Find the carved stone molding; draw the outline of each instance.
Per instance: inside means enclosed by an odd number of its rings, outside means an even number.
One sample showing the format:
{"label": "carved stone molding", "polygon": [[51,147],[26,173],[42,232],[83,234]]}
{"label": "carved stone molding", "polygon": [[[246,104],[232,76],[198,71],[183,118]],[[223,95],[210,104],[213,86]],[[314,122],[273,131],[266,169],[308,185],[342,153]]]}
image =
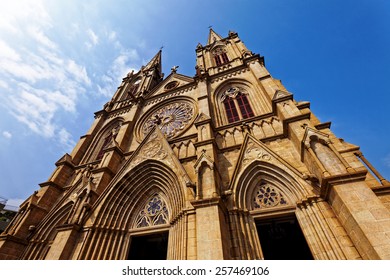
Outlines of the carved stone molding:
{"label": "carved stone molding", "polygon": [[188,129],[196,117],[197,111],[196,105],[187,98],[180,98],[171,102],[163,104],[148,111],[137,124],[135,128],[137,140],[140,142],[154,127],[158,127],[164,136],[169,140],[170,140],[178,136]]}
{"label": "carved stone molding", "polygon": [[242,166],[245,167],[249,164],[255,160],[267,161],[271,161],[272,158],[270,154],[266,151],[260,147],[254,142],[250,141],[247,146],[247,148],[245,151],[244,156],[242,162]]}

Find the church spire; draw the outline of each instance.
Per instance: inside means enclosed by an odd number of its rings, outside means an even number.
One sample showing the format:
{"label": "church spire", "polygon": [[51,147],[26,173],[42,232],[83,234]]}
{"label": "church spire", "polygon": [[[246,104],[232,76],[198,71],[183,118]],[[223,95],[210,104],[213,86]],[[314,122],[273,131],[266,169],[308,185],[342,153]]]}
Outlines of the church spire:
{"label": "church spire", "polygon": [[149,70],[155,68],[160,74],[162,70],[161,65],[161,58],[162,50],[160,49],[154,57],[148,62],[144,68],[144,70]]}
{"label": "church spire", "polygon": [[210,29],[208,39],[207,45],[214,43],[216,41],[222,40],[223,38],[218,34],[210,27]]}
{"label": "church spire", "polygon": [[121,85],[111,100],[110,104],[114,104],[116,102],[120,102],[130,100],[134,100],[150,91],[153,88],[162,81],[163,77],[161,62],[161,48],[154,57],[144,66],[136,73],[132,72],[128,73],[127,77],[124,78]]}

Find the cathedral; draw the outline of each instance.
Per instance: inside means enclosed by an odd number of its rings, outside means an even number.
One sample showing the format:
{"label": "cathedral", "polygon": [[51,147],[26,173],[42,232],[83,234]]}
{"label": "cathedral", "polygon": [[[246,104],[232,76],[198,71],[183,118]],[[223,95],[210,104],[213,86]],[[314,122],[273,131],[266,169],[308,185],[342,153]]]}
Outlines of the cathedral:
{"label": "cathedral", "polygon": [[247,49],[236,32],[230,31],[224,38],[210,28],[206,45],[198,44],[195,49],[196,61],[194,76],[181,75],[175,66],[165,78],[162,72],[162,54],[160,50],[139,72],[132,71],[124,78],[111,99],[97,112],[90,128],[80,139],[70,154],[66,154],[55,163],[56,168],[47,181],[22,204],[18,213],[0,237],[0,259],[41,260],[45,259],[98,260],[310,260],[390,259],[390,184],[368,161],[357,146],[337,137],[332,131],[330,122],[322,122],[312,113],[309,102],[296,100],[280,81],[267,72],[263,57]]}

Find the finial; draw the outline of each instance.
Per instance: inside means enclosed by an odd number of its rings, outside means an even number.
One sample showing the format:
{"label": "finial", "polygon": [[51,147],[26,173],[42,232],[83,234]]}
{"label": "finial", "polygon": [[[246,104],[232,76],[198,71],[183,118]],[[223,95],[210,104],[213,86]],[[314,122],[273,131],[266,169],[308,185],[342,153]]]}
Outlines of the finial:
{"label": "finial", "polygon": [[176,72],[179,67],[180,66],[173,66],[171,69],[172,72],[175,73],[176,73]]}

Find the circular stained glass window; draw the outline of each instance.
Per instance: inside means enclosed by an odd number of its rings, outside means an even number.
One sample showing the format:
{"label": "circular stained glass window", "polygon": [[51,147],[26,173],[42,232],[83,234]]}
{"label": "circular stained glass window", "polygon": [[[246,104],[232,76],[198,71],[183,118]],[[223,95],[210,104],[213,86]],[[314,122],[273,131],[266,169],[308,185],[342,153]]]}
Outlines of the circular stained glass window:
{"label": "circular stained glass window", "polygon": [[288,204],[282,193],[271,185],[266,183],[264,183],[257,187],[255,194],[253,198],[253,207],[254,209],[265,208],[271,207],[279,205],[284,205]]}
{"label": "circular stained glass window", "polygon": [[176,88],[179,84],[179,82],[175,81],[171,81],[173,82],[169,82],[164,88],[167,90],[170,90]]}
{"label": "circular stained glass window", "polygon": [[183,101],[178,102],[170,103],[150,113],[144,122],[141,126],[141,133],[143,137],[147,135],[155,126],[158,126],[162,133],[168,138],[172,138],[177,136],[183,132],[191,123],[194,118],[195,114],[195,109],[193,104],[189,102]]}

